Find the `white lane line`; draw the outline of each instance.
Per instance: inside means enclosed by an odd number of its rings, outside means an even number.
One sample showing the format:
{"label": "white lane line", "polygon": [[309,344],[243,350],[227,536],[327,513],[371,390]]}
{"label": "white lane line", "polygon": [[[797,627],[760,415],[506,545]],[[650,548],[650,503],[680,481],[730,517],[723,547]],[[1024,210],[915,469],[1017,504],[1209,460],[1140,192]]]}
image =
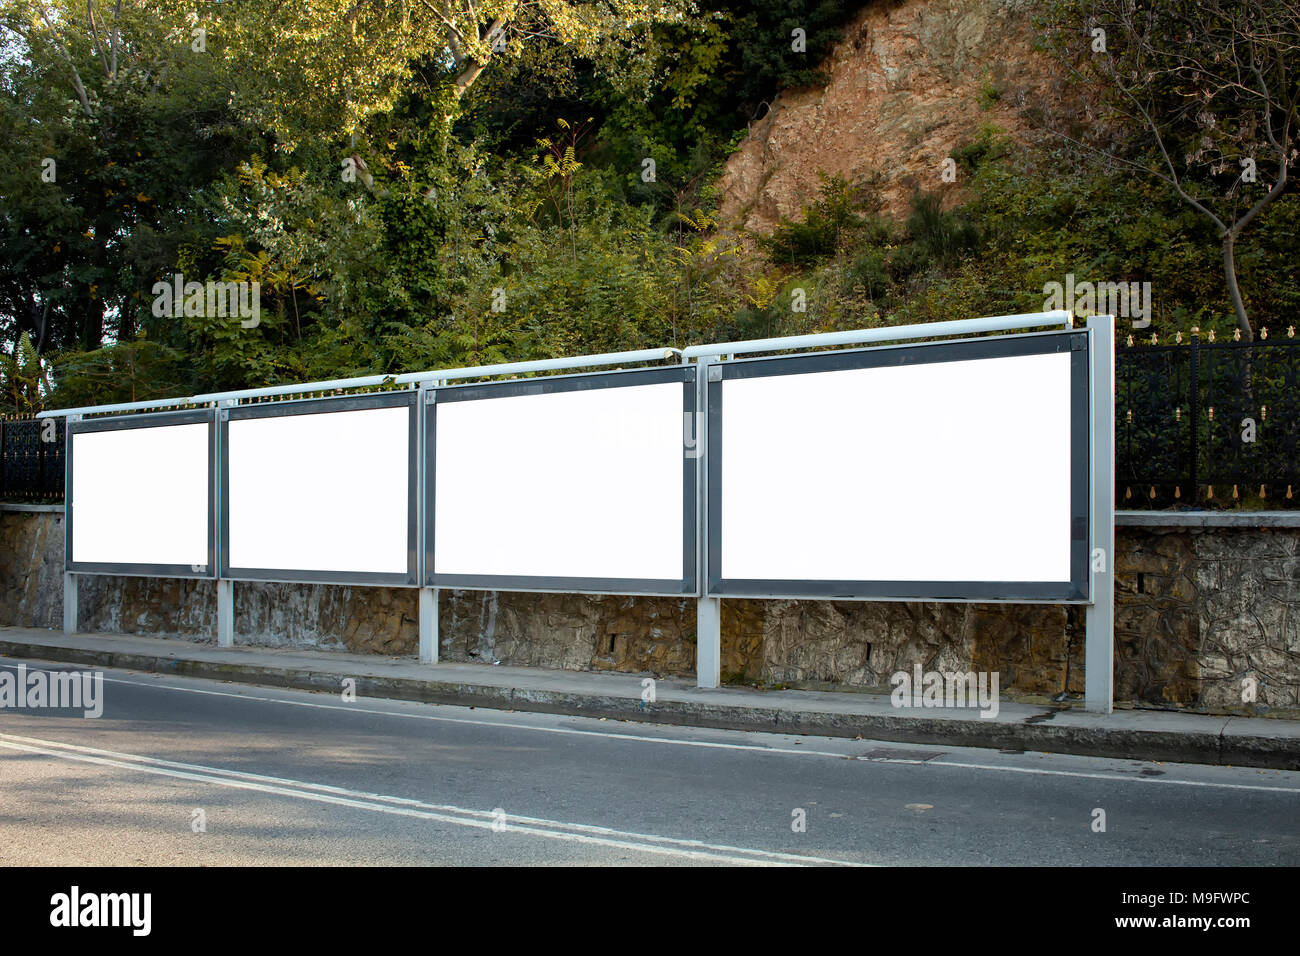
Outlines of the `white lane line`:
{"label": "white lane line", "polygon": [[[499,825],[495,813],[290,779],[165,760],[146,756],[99,749],[35,738],[0,733],[0,747],[64,759],[218,785],[489,830]],[[846,861],[691,840],[507,813],[505,831],[693,859],[753,865],[821,865],[864,866]]]}
{"label": "white lane line", "polygon": [[1136,780],[1146,783],[1160,783],[1196,787],[1220,788],[1300,794],[1300,788],[1274,787],[1259,785],[1235,784],[1175,779],[1167,779],[1160,777],[1133,775],[1117,775],[1079,771],[1070,771],[1033,768],[1005,767],[990,768],[984,765],[938,760],[927,761],[925,765],[935,765],[959,768],[980,769],[996,769],[1007,772],[1076,777],[1105,780],[1128,779]]}
{"label": "white lane line", "polygon": [[[463,718],[367,708],[351,705],[292,700],[241,693],[226,692],[161,684],[154,681],[138,681],[104,677],[104,683],[116,683],[139,687],[307,708],[333,710],[354,714],[362,714],[509,729],[520,729],[552,734],[599,737],[684,746],[753,751],[767,753],[822,756],[843,759],[852,758],[850,754],[795,748],[780,748],[755,745],[685,740],[681,739],[555,727],[541,727],[502,721]],[[423,706],[465,706],[461,705],[437,705],[423,704]],[[595,719],[577,715],[581,719]],[[567,715],[548,715],[562,717]]]}
{"label": "white lane line", "polygon": [[[104,677],[105,682],[170,691],[300,707],[342,711],[348,713],[373,715],[564,735],[596,737],[668,745],[751,752],[766,754],[822,757],[856,760],[863,759],[851,754],[805,748],[787,748],[748,744],[685,740],[674,738],[560,727],[544,727],[506,721],[474,719],[366,708],[349,705],[293,700],[169,685],[155,680],[143,681]],[[1300,788],[1187,780],[1177,778],[1019,767],[942,760],[937,758],[924,761],[890,758],[872,758],[861,762],[946,767],[994,772],[1073,777],[1088,779],[1238,790],[1300,794]]]}
{"label": "white lane line", "polygon": [[[409,806],[434,811],[464,814],[492,822],[493,812],[472,810],[452,805],[434,804],[412,799],[235,770],[173,761],[142,755],[129,754],[47,740],[0,733],[0,741],[8,740],[21,744],[58,749],[116,760],[137,762],[141,766],[154,766],[247,780],[279,786],[289,785],[311,791],[380,801],[400,806]],[[803,862],[816,859],[802,855],[711,844],[696,840],[689,840],[638,833],[634,837],[683,847],[719,849],[764,857],[775,857]],[[601,835],[626,836],[626,832],[598,826],[563,822],[509,813],[509,820],[550,827],[556,827]]]}

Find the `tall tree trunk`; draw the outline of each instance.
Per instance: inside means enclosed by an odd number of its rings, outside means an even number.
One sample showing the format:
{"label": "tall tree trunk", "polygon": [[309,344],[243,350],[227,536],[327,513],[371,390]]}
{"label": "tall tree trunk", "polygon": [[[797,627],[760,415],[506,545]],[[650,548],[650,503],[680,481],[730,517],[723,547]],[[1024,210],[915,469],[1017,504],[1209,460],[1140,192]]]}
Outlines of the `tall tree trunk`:
{"label": "tall tree trunk", "polygon": [[1236,236],[1234,230],[1228,229],[1223,236],[1223,258],[1225,277],[1231,301],[1237,317],[1237,323],[1246,341],[1253,341],[1253,332],[1239,288],[1235,269],[1234,248]]}
{"label": "tall tree trunk", "polygon": [[48,321],[50,310],[50,299],[46,297],[42,307],[38,327],[36,346],[38,353],[43,353],[45,348],[46,340],[46,333],[48,326]]}
{"label": "tall tree trunk", "polygon": [[128,342],[135,338],[135,313],[125,301],[119,312],[119,325],[116,331],[116,337],[119,342]]}
{"label": "tall tree trunk", "polygon": [[95,351],[103,346],[104,321],[102,301],[90,300],[85,307],[81,324],[82,333],[81,338],[81,344],[83,351]]}

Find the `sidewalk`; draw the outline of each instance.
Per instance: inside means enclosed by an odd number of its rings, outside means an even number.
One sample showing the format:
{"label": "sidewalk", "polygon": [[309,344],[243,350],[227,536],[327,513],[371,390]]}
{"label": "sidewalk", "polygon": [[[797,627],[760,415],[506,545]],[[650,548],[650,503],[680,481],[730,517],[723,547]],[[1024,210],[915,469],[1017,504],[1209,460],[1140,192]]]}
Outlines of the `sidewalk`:
{"label": "sidewalk", "polygon": [[997,717],[981,719],[976,709],[895,708],[887,695],[723,688],[706,691],[680,679],[656,679],[654,704],[641,702],[643,675],[581,672],[457,663],[422,665],[408,658],[395,659],[336,652],[245,647],[223,648],[181,640],[102,634],[67,635],[51,630],[0,627],[0,654],[5,656],[338,693],[343,677],[355,678],[358,697],[384,698],[741,730],[844,737],[943,745],[1041,751],[1119,758],[1300,770],[1300,721],[1125,710],[1099,716],[1081,710],[1002,702]]}

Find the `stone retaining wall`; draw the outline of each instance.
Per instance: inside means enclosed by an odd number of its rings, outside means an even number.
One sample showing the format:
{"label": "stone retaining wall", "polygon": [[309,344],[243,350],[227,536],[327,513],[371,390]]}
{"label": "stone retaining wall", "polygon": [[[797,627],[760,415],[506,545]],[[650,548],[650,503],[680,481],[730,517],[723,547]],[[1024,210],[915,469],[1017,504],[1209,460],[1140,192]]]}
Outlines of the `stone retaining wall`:
{"label": "stone retaining wall", "polygon": [[[1117,529],[1116,700],[1240,709],[1242,679],[1257,679],[1260,703],[1273,707],[1300,708],[1300,528],[1163,526]],[[1045,697],[1084,691],[1083,609],[1062,606],[891,602],[723,601],[722,671],[726,681],[832,689],[884,689],[892,672],[911,669],[999,671],[1002,692]],[[440,606],[440,655],[446,660],[688,676],[695,663],[694,599],[599,597],[574,595],[443,591]],[[236,643],[333,649],[397,656],[415,655],[418,641],[417,592],[407,589],[237,582],[235,589]],[[197,638],[215,633],[215,594],[211,581],[82,575],[79,585],[82,630]],[[0,625],[61,627],[63,545],[61,513],[0,511]]]}

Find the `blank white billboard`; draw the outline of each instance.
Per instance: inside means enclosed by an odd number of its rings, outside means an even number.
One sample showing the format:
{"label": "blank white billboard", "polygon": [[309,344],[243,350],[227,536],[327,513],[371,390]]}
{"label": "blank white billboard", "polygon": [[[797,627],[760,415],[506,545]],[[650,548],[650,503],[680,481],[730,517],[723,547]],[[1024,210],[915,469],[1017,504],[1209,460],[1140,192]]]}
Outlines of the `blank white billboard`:
{"label": "blank white billboard", "polygon": [[675,582],[684,579],[684,386],[680,376],[673,381],[514,394],[508,391],[489,397],[436,402],[432,570],[435,575],[493,576],[505,586],[538,587],[565,579],[581,590],[582,579]]}
{"label": "blank white billboard", "polygon": [[293,580],[296,572],[408,575],[409,567],[411,406],[401,406],[238,417],[232,412],[225,431],[227,552],[226,567],[237,577],[240,569],[259,569],[259,576]]}
{"label": "blank white billboard", "polygon": [[128,566],[170,566],[196,570],[209,564],[210,470],[210,425],[204,422],[141,427],[125,425],[106,430],[70,431],[72,463],[69,562],[77,564],[108,564]]}
{"label": "blank white billboard", "polygon": [[884,582],[875,593],[889,595],[889,582],[1069,582],[1072,568],[1072,357],[1068,349],[1050,353],[887,365],[728,379],[722,382],[720,525],[720,578],[724,580]]}

